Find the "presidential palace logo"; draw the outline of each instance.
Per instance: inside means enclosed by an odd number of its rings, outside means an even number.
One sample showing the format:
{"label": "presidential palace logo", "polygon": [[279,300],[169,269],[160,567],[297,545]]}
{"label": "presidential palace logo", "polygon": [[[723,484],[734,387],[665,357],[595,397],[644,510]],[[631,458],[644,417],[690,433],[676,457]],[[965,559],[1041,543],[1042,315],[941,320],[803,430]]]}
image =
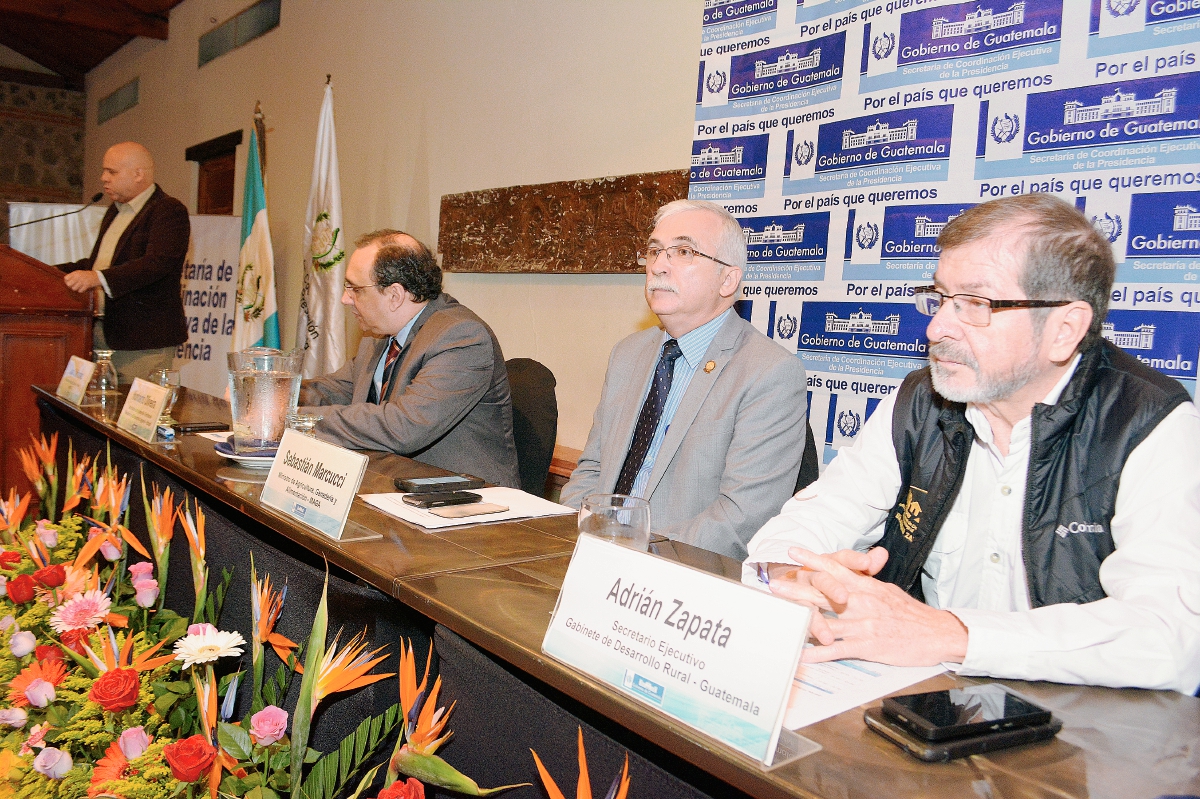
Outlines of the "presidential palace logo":
{"label": "presidential palace logo", "polygon": [[895,49],[896,37],[892,32],[885,32],[873,38],[871,48],[871,52],[875,59],[881,61],[887,59]]}
{"label": "presidential palace logo", "polygon": [[714,94],[719,94],[725,87],[727,83],[727,74],[719,70],[714,70],[707,75],[706,80],[706,87],[709,93]]}
{"label": "presidential palace logo", "polygon": [[795,334],[798,328],[798,321],[795,316],[789,314],[785,314],[778,318],[776,326],[776,333],[779,338],[785,340],[790,340]]}
{"label": "presidential palace logo", "polygon": [[931,39],[937,39],[969,35],[1018,26],[1025,21],[1025,2],[1019,2],[1009,7],[1006,12],[995,14],[991,8],[978,8],[973,12],[968,12],[962,21],[952,22],[944,17],[936,17],[932,23]]}
{"label": "presidential palace logo", "polygon": [[1156,93],[1153,97],[1139,100],[1135,92],[1122,92],[1119,88],[1111,95],[1102,97],[1098,104],[1089,106],[1075,100],[1065,102],[1063,124],[1080,124],[1117,119],[1173,114],[1176,108],[1177,88],[1166,88]]}
{"label": "presidential palace logo", "polygon": [[1102,338],[1123,349],[1130,350],[1152,350],[1154,346],[1154,341],[1156,325],[1143,323],[1136,326],[1130,331],[1116,331],[1114,324],[1106,321],[1102,326]]}
{"label": "presidential palace logo", "polygon": [[1107,239],[1109,243],[1114,243],[1121,237],[1123,230],[1123,226],[1122,217],[1118,214],[1110,214],[1106,212],[1101,216],[1092,216],[1091,223],[1096,230]]}
{"label": "presidential palace logo", "polygon": [[795,148],[794,158],[797,164],[801,166],[806,166],[811,162],[815,152],[815,147],[813,142],[809,140],[805,140]]}
{"label": "presidential palace logo", "polygon": [[1111,17],[1116,18],[1124,17],[1130,15],[1138,6],[1141,0],[1104,0],[1103,4],[1105,9]]}
{"label": "presidential palace logo", "polygon": [[1020,134],[1020,119],[1018,115],[1006,113],[993,118],[990,129],[990,134],[995,143],[1004,144],[1012,141]]}
{"label": "presidential palace logo", "polygon": [[758,79],[816,68],[821,64],[821,48],[817,47],[806,56],[801,57],[790,51],[786,51],[777,58],[775,63],[769,63],[764,60],[756,60],[754,70],[754,77]]}
{"label": "presidential palace logo", "polygon": [[715,144],[704,148],[697,154],[691,156],[691,166],[712,165],[726,165],[741,164],[743,159],[744,147],[740,145],[734,147],[727,152],[722,150]]}
{"label": "presidential palace logo", "polygon": [[868,125],[863,133],[856,133],[850,129],[843,130],[841,150],[857,149],[879,144],[888,144],[917,140],[917,134],[918,120],[912,119],[905,122],[902,126],[892,129],[887,121],[881,121]]}
{"label": "presidential palace logo", "polygon": [[879,235],[880,231],[878,225],[870,222],[857,225],[855,232],[855,241],[859,248],[865,250],[870,250],[875,246],[879,239]]}
{"label": "presidential palace logo", "polygon": [[787,244],[802,243],[804,238],[805,223],[800,223],[790,230],[785,230],[781,224],[767,224],[762,231],[755,231],[751,228],[743,227],[743,233],[747,245],[774,244]]}

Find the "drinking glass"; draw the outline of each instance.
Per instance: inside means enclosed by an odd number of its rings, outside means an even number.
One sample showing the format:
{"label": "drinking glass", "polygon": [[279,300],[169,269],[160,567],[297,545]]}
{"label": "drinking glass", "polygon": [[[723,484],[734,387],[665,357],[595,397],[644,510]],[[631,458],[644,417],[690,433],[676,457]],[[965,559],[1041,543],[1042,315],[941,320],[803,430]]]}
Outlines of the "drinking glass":
{"label": "drinking glass", "polygon": [[579,511],[578,528],[580,532],[599,537],[638,551],[647,551],[650,539],[650,506],[648,501],[642,498],[619,494],[594,494],[585,498]]}
{"label": "drinking glass", "polygon": [[112,399],[107,393],[116,393],[118,389],[118,374],[111,360],[114,350],[95,350],[95,368],[91,379],[85,391],[84,406],[108,406],[112,404]]}
{"label": "drinking glass", "polygon": [[171,390],[157,423],[160,426],[173,426],[176,422],[170,414],[177,401],[181,382],[181,375],[178,369],[160,369],[151,373],[150,382]]}
{"label": "drinking glass", "polygon": [[310,436],[315,432],[315,427],[325,417],[321,414],[306,414],[293,412],[286,415],[286,425],[287,429],[292,429]]}

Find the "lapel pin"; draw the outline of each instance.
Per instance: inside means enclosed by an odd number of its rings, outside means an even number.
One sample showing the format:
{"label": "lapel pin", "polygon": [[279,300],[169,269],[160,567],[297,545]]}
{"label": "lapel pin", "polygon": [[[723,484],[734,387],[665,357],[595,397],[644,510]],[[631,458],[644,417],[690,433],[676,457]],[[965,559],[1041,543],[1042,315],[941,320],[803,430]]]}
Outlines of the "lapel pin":
{"label": "lapel pin", "polygon": [[706,374],[712,372],[716,367],[716,362],[711,360],[704,365],[703,369]]}

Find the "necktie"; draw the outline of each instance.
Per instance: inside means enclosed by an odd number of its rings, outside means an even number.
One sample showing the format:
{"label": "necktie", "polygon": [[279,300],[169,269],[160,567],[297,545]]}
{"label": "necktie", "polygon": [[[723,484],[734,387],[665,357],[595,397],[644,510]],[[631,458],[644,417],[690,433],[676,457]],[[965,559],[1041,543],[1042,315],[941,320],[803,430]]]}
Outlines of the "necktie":
{"label": "necktie", "polygon": [[390,344],[387,353],[381,381],[381,388],[377,402],[380,404],[385,403],[389,395],[394,373],[401,348],[395,337],[391,337]]}
{"label": "necktie", "polygon": [[641,468],[662,415],[672,382],[674,363],[682,354],[677,341],[672,338],[664,343],[651,386],[638,418],[630,446],[613,493],[628,494],[632,488],[636,477]]}

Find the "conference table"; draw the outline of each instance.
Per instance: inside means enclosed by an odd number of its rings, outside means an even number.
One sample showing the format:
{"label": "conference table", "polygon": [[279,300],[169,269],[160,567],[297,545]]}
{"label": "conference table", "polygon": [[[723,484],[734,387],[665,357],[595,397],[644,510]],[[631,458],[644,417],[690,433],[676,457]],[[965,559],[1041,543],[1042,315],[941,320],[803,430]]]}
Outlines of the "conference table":
{"label": "conference table", "polygon": [[[573,514],[426,531],[355,499],[342,540],[334,540],[258,502],[265,473],[239,467],[215,452],[211,440],[189,433],[172,442],[145,443],[41,388],[34,388],[44,432],[60,432],[60,459],[69,437],[78,451],[108,448],[114,461],[189,495],[210,515],[210,542],[228,538],[233,560],[245,547],[270,549],[298,592],[305,586],[301,572],[326,564],[349,592],[370,592],[386,604],[379,618],[428,635],[436,651],[446,699],[459,702],[449,724],[456,734],[441,754],[485,785],[536,780],[527,748],[537,749],[568,796],[575,779],[574,727],[584,728],[596,794],[602,796],[625,751],[631,752],[632,796],[879,797],[1147,797],[1200,795],[1200,699],[1168,692],[1002,681],[1014,691],[1052,710],[1065,725],[1054,741],[937,764],[919,762],[866,728],[860,707],[798,731],[821,749],[774,770],[543,654],[540,648],[578,535]],[[393,491],[393,478],[444,475],[442,470],[388,453],[371,452],[360,494]],[[679,543],[666,541],[653,545],[653,553],[733,580],[741,575],[738,562]],[[181,421],[229,421],[228,404],[217,398],[184,389],[173,413]],[[944,673],[910,690],[930,690],[987,682]],[[507,797],[543,797],[541,786],[514,789]],[[173,579],[167,597],[187,597],[187,581]]]}

